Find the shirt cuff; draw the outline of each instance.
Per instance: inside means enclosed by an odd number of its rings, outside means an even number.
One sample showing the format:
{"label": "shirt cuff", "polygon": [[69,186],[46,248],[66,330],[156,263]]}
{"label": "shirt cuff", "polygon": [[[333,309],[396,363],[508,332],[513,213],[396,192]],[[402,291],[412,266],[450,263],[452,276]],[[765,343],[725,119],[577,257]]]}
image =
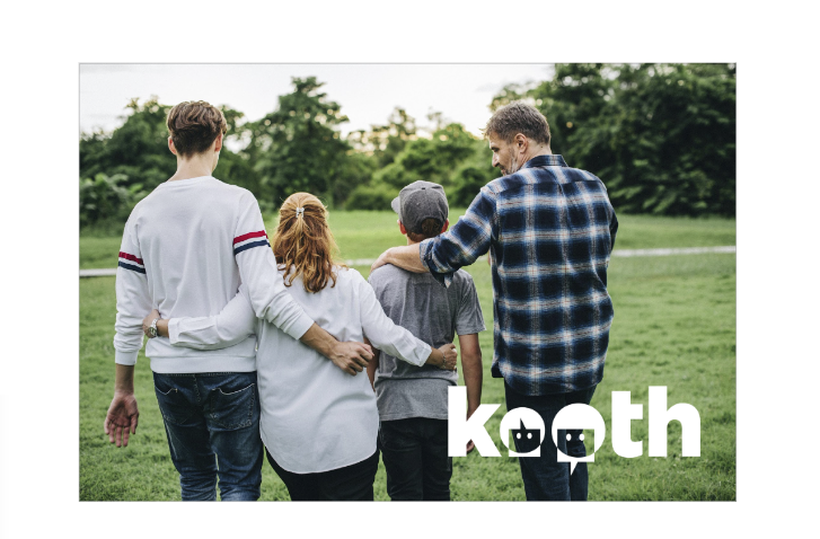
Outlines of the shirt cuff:
{"label": "shirt cuff", "polygon": [[179,318],[172,318],[168,320],[168,324],[169,342],[174,345],[178,344],[179,340]]}
{"label": "shirt cuff", "polygon": [[299,340],[310,328],[313,325],[314,321],[311,317],[305,314],[291,324],[288,324],[287,327],[280,327],[281,330],[296,340]]}
{"label": "shirt cuff", "polygon": [[115,363],[118,364],[132,366],[136,364],[139,350],[131,352],[126,352],[118,350],[115,350]]}

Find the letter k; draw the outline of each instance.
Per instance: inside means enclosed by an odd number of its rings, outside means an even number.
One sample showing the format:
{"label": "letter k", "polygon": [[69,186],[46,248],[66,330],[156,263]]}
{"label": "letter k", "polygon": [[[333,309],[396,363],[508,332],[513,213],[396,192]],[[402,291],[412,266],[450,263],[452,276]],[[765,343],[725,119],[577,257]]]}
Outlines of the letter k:
{"label": "letter k", "polygon": [[466,445],[471,439],[480,455],[484,457],[491,456],[497,457],[501,456],[498,450],[484,427],[485,423],[501,405],[495,404],[482,404],[477,408],[469,419],[466,418],[467,410],[466,388],[462,386],[450,386],[448,390],[448,457],[466,456]]}

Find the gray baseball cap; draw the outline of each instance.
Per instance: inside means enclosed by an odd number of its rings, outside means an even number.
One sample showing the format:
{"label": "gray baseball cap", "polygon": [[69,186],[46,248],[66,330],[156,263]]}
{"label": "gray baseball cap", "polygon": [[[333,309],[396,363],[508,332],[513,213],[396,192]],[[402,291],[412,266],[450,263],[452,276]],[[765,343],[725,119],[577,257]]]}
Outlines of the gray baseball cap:
{"label": "gray baseball cap", "polygon": [[442,226],[448,217],[449,209],[444,189],[440,184],[419,180],[405,187],[400,191],[399,196],[392,200],[391,207],[399,216],[399,218],[407,230],[414,233],[421,233],[421,224],[425,219],[432,218],[439,220]]}

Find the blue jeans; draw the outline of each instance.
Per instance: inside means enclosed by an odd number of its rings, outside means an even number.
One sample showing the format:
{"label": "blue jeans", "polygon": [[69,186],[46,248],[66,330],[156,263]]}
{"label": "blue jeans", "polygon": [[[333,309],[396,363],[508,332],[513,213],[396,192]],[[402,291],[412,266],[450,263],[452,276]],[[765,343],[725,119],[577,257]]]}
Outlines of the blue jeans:
{"label": "blue jeans", "polygon": [[[540,447],[540,457],[518,457],[524,484],[527,500],[561,500],[586,501],[588,493],[588,471],[586,462],[578,462],[574,470],[570,475],[570,464],[565,462],[557,463],[557,451],[551,435],[553,420],[560,410],[565,406],[576,403],[589,404],[596,387],[570,393],[535,396],[525,396],[514,391],[505,383],[505,396],[508,411],[515,408],[524,407],[534,410],[542,417],[546,431],[544,440]],[[583,441],[579,441],[580,430],[558,431],[558,448],[566,455],[579,458],[587,456]],[[529,452],[532,448],[525,445],[514,437],[516,451],[520,453]],[[567,442],[566,433],[571,434],[572,442]]]}
{"label": "blue jeans", "polygon": [[425,500],[450,501],[450,480],[452,476],[452,458],[448,456],[448,427],[447,420],[416,417],[397,420],[382,421],[380,425],[379,442],[386,473],[386,481],[387,491],[393,501],[406,500]]}
{"label": "blue jeans", "polygon": [[155,391],[164,422],[172,460],[179,473],[183,500],[216,501],[217,478],[219,482],[220,497],[224,501],[258,500],[260,492],[263,449],[259,431],[259,418],[260,412],[256,372],[242,373],[164,374],[154,373]]}

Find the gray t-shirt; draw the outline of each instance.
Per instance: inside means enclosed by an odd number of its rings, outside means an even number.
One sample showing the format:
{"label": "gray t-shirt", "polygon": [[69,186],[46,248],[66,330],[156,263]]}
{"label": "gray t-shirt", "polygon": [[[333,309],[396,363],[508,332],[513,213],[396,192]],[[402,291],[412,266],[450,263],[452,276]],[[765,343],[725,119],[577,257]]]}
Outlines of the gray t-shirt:
{"label": "gray t-shirt", "polygon": [[[414,336],[436,348],[452,342],[456,335],[476,334],[486,329],[472,276],[463,270],[456,271],[451,286],[444,288],[430,273],[412,273],[391,265],[384,265],[370,274],[369,281],[386,314],[397,324],[409,330]],[[447,387],[457,384],[457,372],[444,370],[431,366],[416,367],[381,351],[375,378],[375,383],[380,419],[386,421],[417,417],[447,419]]]}

